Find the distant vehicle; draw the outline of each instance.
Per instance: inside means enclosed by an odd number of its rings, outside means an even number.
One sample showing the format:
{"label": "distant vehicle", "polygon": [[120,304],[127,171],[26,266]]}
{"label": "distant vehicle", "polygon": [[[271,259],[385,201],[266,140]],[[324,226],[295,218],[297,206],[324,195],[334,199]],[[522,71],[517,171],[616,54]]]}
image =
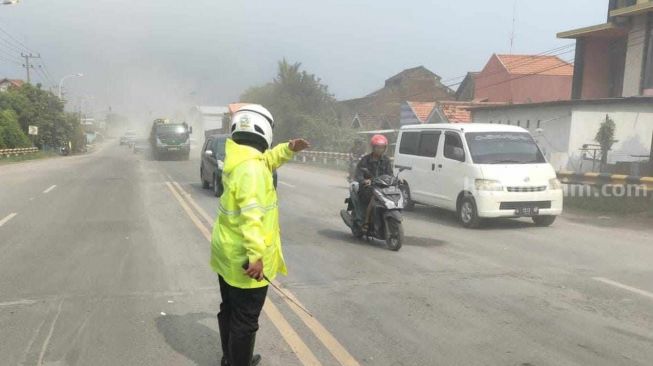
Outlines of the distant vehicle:
{"label": "distant vehicle", "polygon": [[141,153],[145,151],[149,148],[149,141],[146,139],[137,139],[130,145],[132,145],[132,149],[134,154]]}
{"label": "distant vehicle", "polygon": [[166,119],[157,119],[153,122],[150,134],[150,141],[153,157],[157,160],[173,157],[179,157],[185,160],[189,160],[190,148],[190,135],[192,132],[192,128],[188,126],[185,122],[181,123],[173,123]]}
{"label": "distant vehicle", "polygon": [[404,193],[407,209],[417,203],[431,205],[456,212],[461,223],[466,227],[477,227],[483,218],[510,217],[531,217],[537,226],[550,226],[563,211],[563,192],[554,169],[546,160],[530,133],[521,127],[495,124],[428,124],[402,127],[398,139],[398,147],[395,153],[395,169],[404,169],[402,176],[405,180]]}
{"label": "distant vehicle", "polygon": [[[220,197],[223,191],[222,178],[222,173],[224,164],[226,141],[230,136],[225,134],[216,134],[207,136],[201,152],[200,162],[200,179],[202,183],[202,188],[207,189],[212,188],[216,197]],[[275,189],[277,186],[277,174],[275,170],[273,173],[273,182]]]}
{"label": "distant vehicle", "polygon": [[202,150],[200,168],[200,175],[203,189],[208,189],[212,187],[215,194],[218,198],[222,193],[222,171],[224,163],[226,141],[229,137],[229,135],[213,135],[207,137],[203,146]]}
{"label": "distant vehicle", "polygon": [[120,137],[120,145],[128,145],[136,139],[137,137],[136,133],[134,131],[128,130],[124,135]]}

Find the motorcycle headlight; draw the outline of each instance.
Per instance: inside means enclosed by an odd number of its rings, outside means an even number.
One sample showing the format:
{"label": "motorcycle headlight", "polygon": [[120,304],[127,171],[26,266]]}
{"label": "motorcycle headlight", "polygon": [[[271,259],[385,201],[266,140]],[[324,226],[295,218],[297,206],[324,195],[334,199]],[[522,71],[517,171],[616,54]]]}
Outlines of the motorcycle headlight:
{"label": "motorcycle headlight", "polygon": [[480,179],[476,179],[475,182],[476,189],[480,191],[503,191],[503,187],[500,181],[496,180]]}
{"label": "motorcycle headlight", "polygon": [[557,190],[562,189],[562,185],[559,179],[555,178],[551,178],[549,181],[549,189],[553,190]]}

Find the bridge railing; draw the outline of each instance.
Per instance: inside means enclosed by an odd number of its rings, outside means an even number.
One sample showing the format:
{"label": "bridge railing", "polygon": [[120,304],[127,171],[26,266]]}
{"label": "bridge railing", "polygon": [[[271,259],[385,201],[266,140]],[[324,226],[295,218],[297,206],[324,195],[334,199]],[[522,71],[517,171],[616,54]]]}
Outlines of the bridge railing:
{"label": "bridge railing", "polygon": [[31,148],[27,148],[5,149],[0,149],[0,157],[6,157],[22,155],[27,154],[34,153],[39,151],[37,147],[29,147]]}

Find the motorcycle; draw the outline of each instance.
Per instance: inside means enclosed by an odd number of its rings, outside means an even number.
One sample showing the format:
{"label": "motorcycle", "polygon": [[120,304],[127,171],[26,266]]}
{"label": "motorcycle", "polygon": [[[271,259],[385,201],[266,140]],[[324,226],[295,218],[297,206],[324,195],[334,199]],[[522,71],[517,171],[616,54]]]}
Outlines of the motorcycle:
{"label": "motorcycle", "polygon": [[[401,170],[395,176],[385,175],[374,178],[371,183],[373,195],[373,209],[371,215],[369,227],[364,232],[363,225],[366,211],[366,207],[361,207],[358,196],[359,182],[351,182],[350,187],[350,197],[344,200],[348,207],[340,212],[342,220],[351,230],[354,237],[359,238],[365,237],[374,238],[385,241],[387,246],[390,250],[397,251],[401,248],[404,238],[404,232],[402,222],[402,212],[404,204],[403,192],[401,188],[401,181],[398,176]],[[365,172],[367,176],[370,172]]]}

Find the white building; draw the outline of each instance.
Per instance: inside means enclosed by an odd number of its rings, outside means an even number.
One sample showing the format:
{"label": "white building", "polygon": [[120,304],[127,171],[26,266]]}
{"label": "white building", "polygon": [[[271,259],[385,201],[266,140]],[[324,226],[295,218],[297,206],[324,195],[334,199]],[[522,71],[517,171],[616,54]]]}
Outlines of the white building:
{"label": "white building", "polygon": [[[608,156],[608,163],[629,162],[648,160],[653,140],[653,97],[632,97],[628,98],[617,98],[561,101],[538,103],[472,107],[472,123],[491,123],[515,125],[528,129],[536,139],[551,164],[559,171],[589,171],[592,167],[592,157],[580,150],[587,144],[596,144],[595,137],[602,122],[609,116],[616,123],[615,136],[616,142]],[[628,174],[639,174],[644,172],[633,171]]]}

